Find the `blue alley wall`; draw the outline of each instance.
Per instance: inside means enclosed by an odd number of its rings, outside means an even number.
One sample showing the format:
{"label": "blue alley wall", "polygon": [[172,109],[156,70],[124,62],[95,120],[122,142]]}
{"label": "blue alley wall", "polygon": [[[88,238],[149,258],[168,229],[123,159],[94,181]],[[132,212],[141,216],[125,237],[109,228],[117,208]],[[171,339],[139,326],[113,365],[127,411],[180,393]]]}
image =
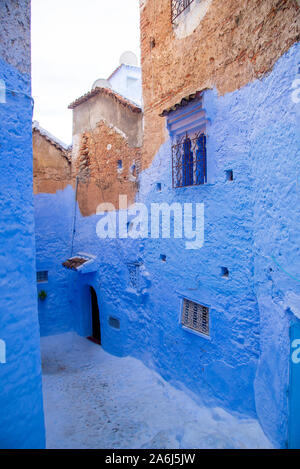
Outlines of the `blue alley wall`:
{"label": "blue alley wall", "polygon": [[[299,241],[299,190],[297,179],[300,158],[297,137],[297,106],[291,98],[292,84],[297,75],[299,56],[299,43],[280,59],[269,75],[221,98],[214,89],[204,94],[204,107],[211,122],[207,133],[208,163],[211,176],[208,185],[172,190],[171,171],[171,140],[166,141],[157,154],[150,167],[140,175],[140,190],[136,199],[149,205],[153,202],[195,202],[205,204],[205,244],[199,251],[187,251],[183,240],[99,240],[96,234],[96,226],[100,216],[82,217],[78,208],[73,253],[86,252],[97,256],[95,273],[85,274],[59,272],[66,251],[65,242],[69,243],[69,228],[59,225],[57,238],[55,225],[65,216],[65,201],[73,196],[71,187],[54,195],[38,195],[36,199],[38,236],[42,242],[41,231],[51,235],[47,245],[40,242],[40,260],[51,253],[58,277],[49,287],[56,303],[47,313],[40,311],[41,327],[44,334],[58,333],[70,328],[83,335],[91,334],[91,318],[88,286],[92,285],[98,294],[103,348],[118,356],[133,355],[156,370],[165,378],[209,405],[220,405],[234,412],[258,418],[268,436],[277,447],[286,447],[288,427],[288,402],[289,324],[300,316],[300,283],[285,274],[278,264],[285,266],[295,275],[300,272]],[[210,341],[180,328],[179,319],[182,296],[210,306],[211,336]],[[141,262],[139,290],[130,288],[127,262]],[[51,204],[52,215],[39,220],[40,206],[47,214],[46,203]],[[109,327],[109,316],[120,319],[120,330]],[[222,278],[222,267],[228,267],[229,279]],[[227,181],[226,170],[233,170],[233,181]],[[64,290],[59,284],[62,278],[69,284]],[[159,258],[161,254],[166,255],[166,263]],[[157,183],[161,183],[161,191],[157,191]],[[70,304],[65,308],[67,296]],[[56,252],[62,253],[59,261]]]}
{"label": "blue alley wall", "polygon": [[35,196],[36,241],[36,257],[37,271],[48,271],[48,283],[38,283],[38,292],[44,291],[47,295],[46,300],[38,299],[39,311],[39,318],[41,335],[53,335],[59,333],[66,332],[74,328],[74,322],[72,318],[69,289],[69,284],[72,278],[67,270],[63,269],[61,264],[71,256],[71,242],[72,224],[74,209],[74,192],[70,185],[63,191],[59,191],[55,194],[39,194]]}
{"label": "blue alley wall", "polygon": [[[0,8],[1,26],[5,32],[4,48],[0,50],[0,78],[6,89],[1,93],[0,112],[0,242],[1,247],[0,274],[0,339],[6,343],[6,363],[0,363],[0,448],[44,448],[45,442],[42,396],[41,371],[37,306],[35,258],[34,221],[32,177],[32,108],[30,82],[30,57],[29,24],[30,2],[22,0],[17,5],[13,2],[3,2]],[[25,67],[29,73],[23,71],[23,65],[26,58],[28,62]],[[16,38],[13,48],[9,41]]]}

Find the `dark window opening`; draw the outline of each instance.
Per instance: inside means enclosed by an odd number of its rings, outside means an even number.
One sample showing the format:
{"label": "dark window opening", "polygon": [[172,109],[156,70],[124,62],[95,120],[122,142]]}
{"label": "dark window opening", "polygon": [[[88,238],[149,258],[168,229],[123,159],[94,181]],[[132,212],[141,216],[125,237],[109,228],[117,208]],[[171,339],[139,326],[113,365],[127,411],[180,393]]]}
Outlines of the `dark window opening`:
{"label": "dark window opening", "polygon": [[92,318],[92,334],[88,339],[95,343],[96,343],[101,346],[101,337],[100,320],[98,302],[96,293],[93,287],[90,287],[91,300]]}
{"label": "dark window opening", "polygon": [[226,173],[226,180],[232,182],[233,180],[233,171],[231,170],[227,170]]}
{"label": "dark window opening", "polygon": [[229,278],[229,271],[227,267],[223,267],[222,266],[221,271],[222,278],[227,279]]}
{"label": "dark window opening", "polygon": [[37,283],[43,283],[48,282],[48,271],[38,271],[37,274]]}
{"label": "dark window opening", "polygon": [[118,160],[118,164],[117,162],[118,168],[119,170],[122,169],[123,165],[122,164],[122,160]]}
{"label": "dark window opening", "polygon": [[130,169],[131,174],[133,177],[137,177],[136,165],[134,164],[133,164]]}
{"label": "dark window opening", "polygon": [[164,262],[166,262],[167,258],[166,255],[162,254],[160,256],[160,260]]}
{"label": "dark window opening", "polygon": [[187,134],[176,142],[176,144],[172,146],[172,171],[173,187],[176,188],[197,185],[201,185],[207,183],[207,159],[206,140],[206,136],[203,132],[196,134],[192,139]]}
{"label": "dark window opening", "polygon": [[113,328],[119,330],[120,330],[120,323],[119,319],[113,318],[114,317],[109,317],[109,325]]}

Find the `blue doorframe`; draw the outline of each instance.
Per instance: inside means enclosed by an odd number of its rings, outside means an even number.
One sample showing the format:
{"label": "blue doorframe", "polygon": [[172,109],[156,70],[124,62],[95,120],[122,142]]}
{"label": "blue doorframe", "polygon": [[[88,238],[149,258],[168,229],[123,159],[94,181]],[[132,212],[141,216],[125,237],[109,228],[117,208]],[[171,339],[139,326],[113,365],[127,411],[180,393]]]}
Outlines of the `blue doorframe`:
{"label": "blue doorframe", "polygon": [[289,448],[294,449],[300,449],[300,323],[295,323],[291,325],[290,334],[291,343],[290,366],[290,381],[289,404]]}

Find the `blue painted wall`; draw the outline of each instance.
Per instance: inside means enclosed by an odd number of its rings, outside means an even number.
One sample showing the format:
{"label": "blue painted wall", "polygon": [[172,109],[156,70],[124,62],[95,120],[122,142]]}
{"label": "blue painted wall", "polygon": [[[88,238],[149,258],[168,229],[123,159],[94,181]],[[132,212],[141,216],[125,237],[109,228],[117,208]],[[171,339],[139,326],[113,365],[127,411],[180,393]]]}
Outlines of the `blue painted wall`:
{"label": "blue painted wall", "polygon": [[292,85],[297,76],[300,60],[299,44],[297,44],[276,64],[272,73],[262,81],[256,83],[249,87],[250,96],[255,92],[256,106],[253,112],[253,120],[259,124],[251,127],[250,156],[255,162],[252,166],[254,216],[253,220],[254,232],[254,253],[255,257],[254,270],[255,288],[259,308],[261,329],[260,334],[260,357],[255,384],[257,411],[266,432],[283,446],[287,445],[289,365],[290,349],[289,327],[291,322],[300,320],[300,279],[299,180],[300,154],[299,137],[299,103],[294,102]]}
{"label": "blue painted wall", "polygon": [[0,448],[43,448],[45,443],[42,396],[41,371],[37,306],[35,255],[33,193],[32,184],[32,132],[31,128],[32,116],[30,65],[30,1],[22,0],[18,2],[1,2],[0,11],[1,32],[0,61],[0,78],[6,85],[5,99],[0,104],[0,243],[1,247],[0,278],[0,339],[6,343],[6,363],[0,363]]}
{"label": "blue painted wall", "polygon": [[71,256],[71,238],[74,201],[75,197],[72,187],[68,186],[64,191],[59,191],[55,194],[39,194],[35,196],[36,242],[36,263],[38,271],[48,271],[48,283],[38,283],[38,292],[45,291],[47,295],[45,300],[38,299],[40,329],[41,335],[51,335],[69,331],[74,329],[74,321],[71,308],[69,290],[70,272],[62,268],[62,263]]}
{"label": "blue painted wall", "polygon": [[112,74],[109,80],[111,84],[113,89],[120,94],[125,97],[137,104],[140,105],[142,104],[142,93],[141,72],[141,68],[129,65],[123,64]]}
{"label": "blue painted wall", "polygon": [[[300,283],[286,274],[278,265],[283,265],[294,276],[300,273],[299,240],[299,191],[297,175],[300,160],[297,122],[298,106],[291,98],[292,84],[297,74],[299,59],[299,43],[279,60],[269,75],[221,98],[214,89],[204,93],[204,107],[211,123],[207,131],[208,164],[211,177],[206,186],[177,189],[172,189],[171,172],[171,139],[161,146],[150,167],[140,175],[140,190],[136,199],[149,205],[153,202],[195,202],[205,204],[205,244],[199,251],[186,251],[184,240],[99,240],[96,234],[96,226],[100,216],[82,217],[78,208],[74,246],[74,253],[83,251],[97,256],[95,273],[88,274],[68,273],[68,287],[63,291],[57,288],[56,307],[41,318],[41,329],[45,334],[67,330],[67,326],[84,335],[91,334],[91,320],[88,285],[92,285],[98,294],[103,346],[108,352],[121,356],[129,354],[140,359],[177,386],[191,392],[208,405],[220,405],[244,415],[258,417],[268,437],[279,447],[286,447],[288,426],[288,401],[289,323],[300,315]],[[181,329],[179,322],[182,296],[211,306],[211,341]],[[61,194],[37,196],[37,200],[56,208],[51,216],[38,221],[38,232],[50,233],[50,244],[56,237],[55,224],[66,215],[64,203],[73,191],[70,187]],[[139,291],[130,288],[127,262],[142,262]],[[69,243],[69,228],[58,227],[58,249],[49,250],[41,236],[39,250],[54,253],[65,248],[62,229],[68,230],[65,239]],[[63,323],[60,301],[64,304],[67,290],[70,302]],[[120,320],[121,330],[112,329],[108,322],[110,315]],[[233,170],[233,182],[226,180],[225,170]],[[229,280],[221,278],[224,265],[229,271]],[[58,274],[60,260],[56,267],[58,283],[64,274]],[[166,262],[161,261],[160,254],[166,255]],[[157,183],[161,183],[161,191],[157,192]]]}

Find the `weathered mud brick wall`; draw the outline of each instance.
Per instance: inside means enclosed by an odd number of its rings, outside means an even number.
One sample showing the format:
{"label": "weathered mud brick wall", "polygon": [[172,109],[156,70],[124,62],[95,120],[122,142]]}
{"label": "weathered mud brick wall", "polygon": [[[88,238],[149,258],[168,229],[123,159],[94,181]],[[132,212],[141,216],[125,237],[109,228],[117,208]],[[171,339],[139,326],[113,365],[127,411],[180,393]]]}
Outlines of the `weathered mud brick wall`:
{"label": "weathered mud brick wall", "polygon": [[225,2],[221,0],[195,0],[190,7],[191,11],[182,13],[174,26],[171,22],[171,0],[141,0],[141,38],[142,60],[143,95],[145,118],[145,131],[143,151],[143,165],[147,168],[166,137],[164,119],[157,118],[161,111],[177,103],[182,98],[198,90],[217,88],[220,95],[236,90],[269,72],[277,61],[299,38],[299,26],[300,10],[297,0],[234,0]]}
{"label": "weathered mud brick wall", "polygon": [[71,162],[69,150],[53,139],[39,128],[36,125],[33,129],[33,152],[34,194],[41,193],[56,193],[56,191],[65,189],[68,184],[71,184]]}
{"label": "weathered mud brick wall", "polygon": [[74,109],[73,119],[73,141],[72,162],[73,178],[78,177],[78,192],[77,199],[81,213],[85,216],[95,214],[100,203],[112,203],[117,210],[119,206],[119,194],[127,195],[129,203],[133,203],[137,190],[137,176],[140,166],[140,153],[142,130],[142,114],[140,108],[114,92],[106,89],[97,89],[71,104],[70,108]]}

